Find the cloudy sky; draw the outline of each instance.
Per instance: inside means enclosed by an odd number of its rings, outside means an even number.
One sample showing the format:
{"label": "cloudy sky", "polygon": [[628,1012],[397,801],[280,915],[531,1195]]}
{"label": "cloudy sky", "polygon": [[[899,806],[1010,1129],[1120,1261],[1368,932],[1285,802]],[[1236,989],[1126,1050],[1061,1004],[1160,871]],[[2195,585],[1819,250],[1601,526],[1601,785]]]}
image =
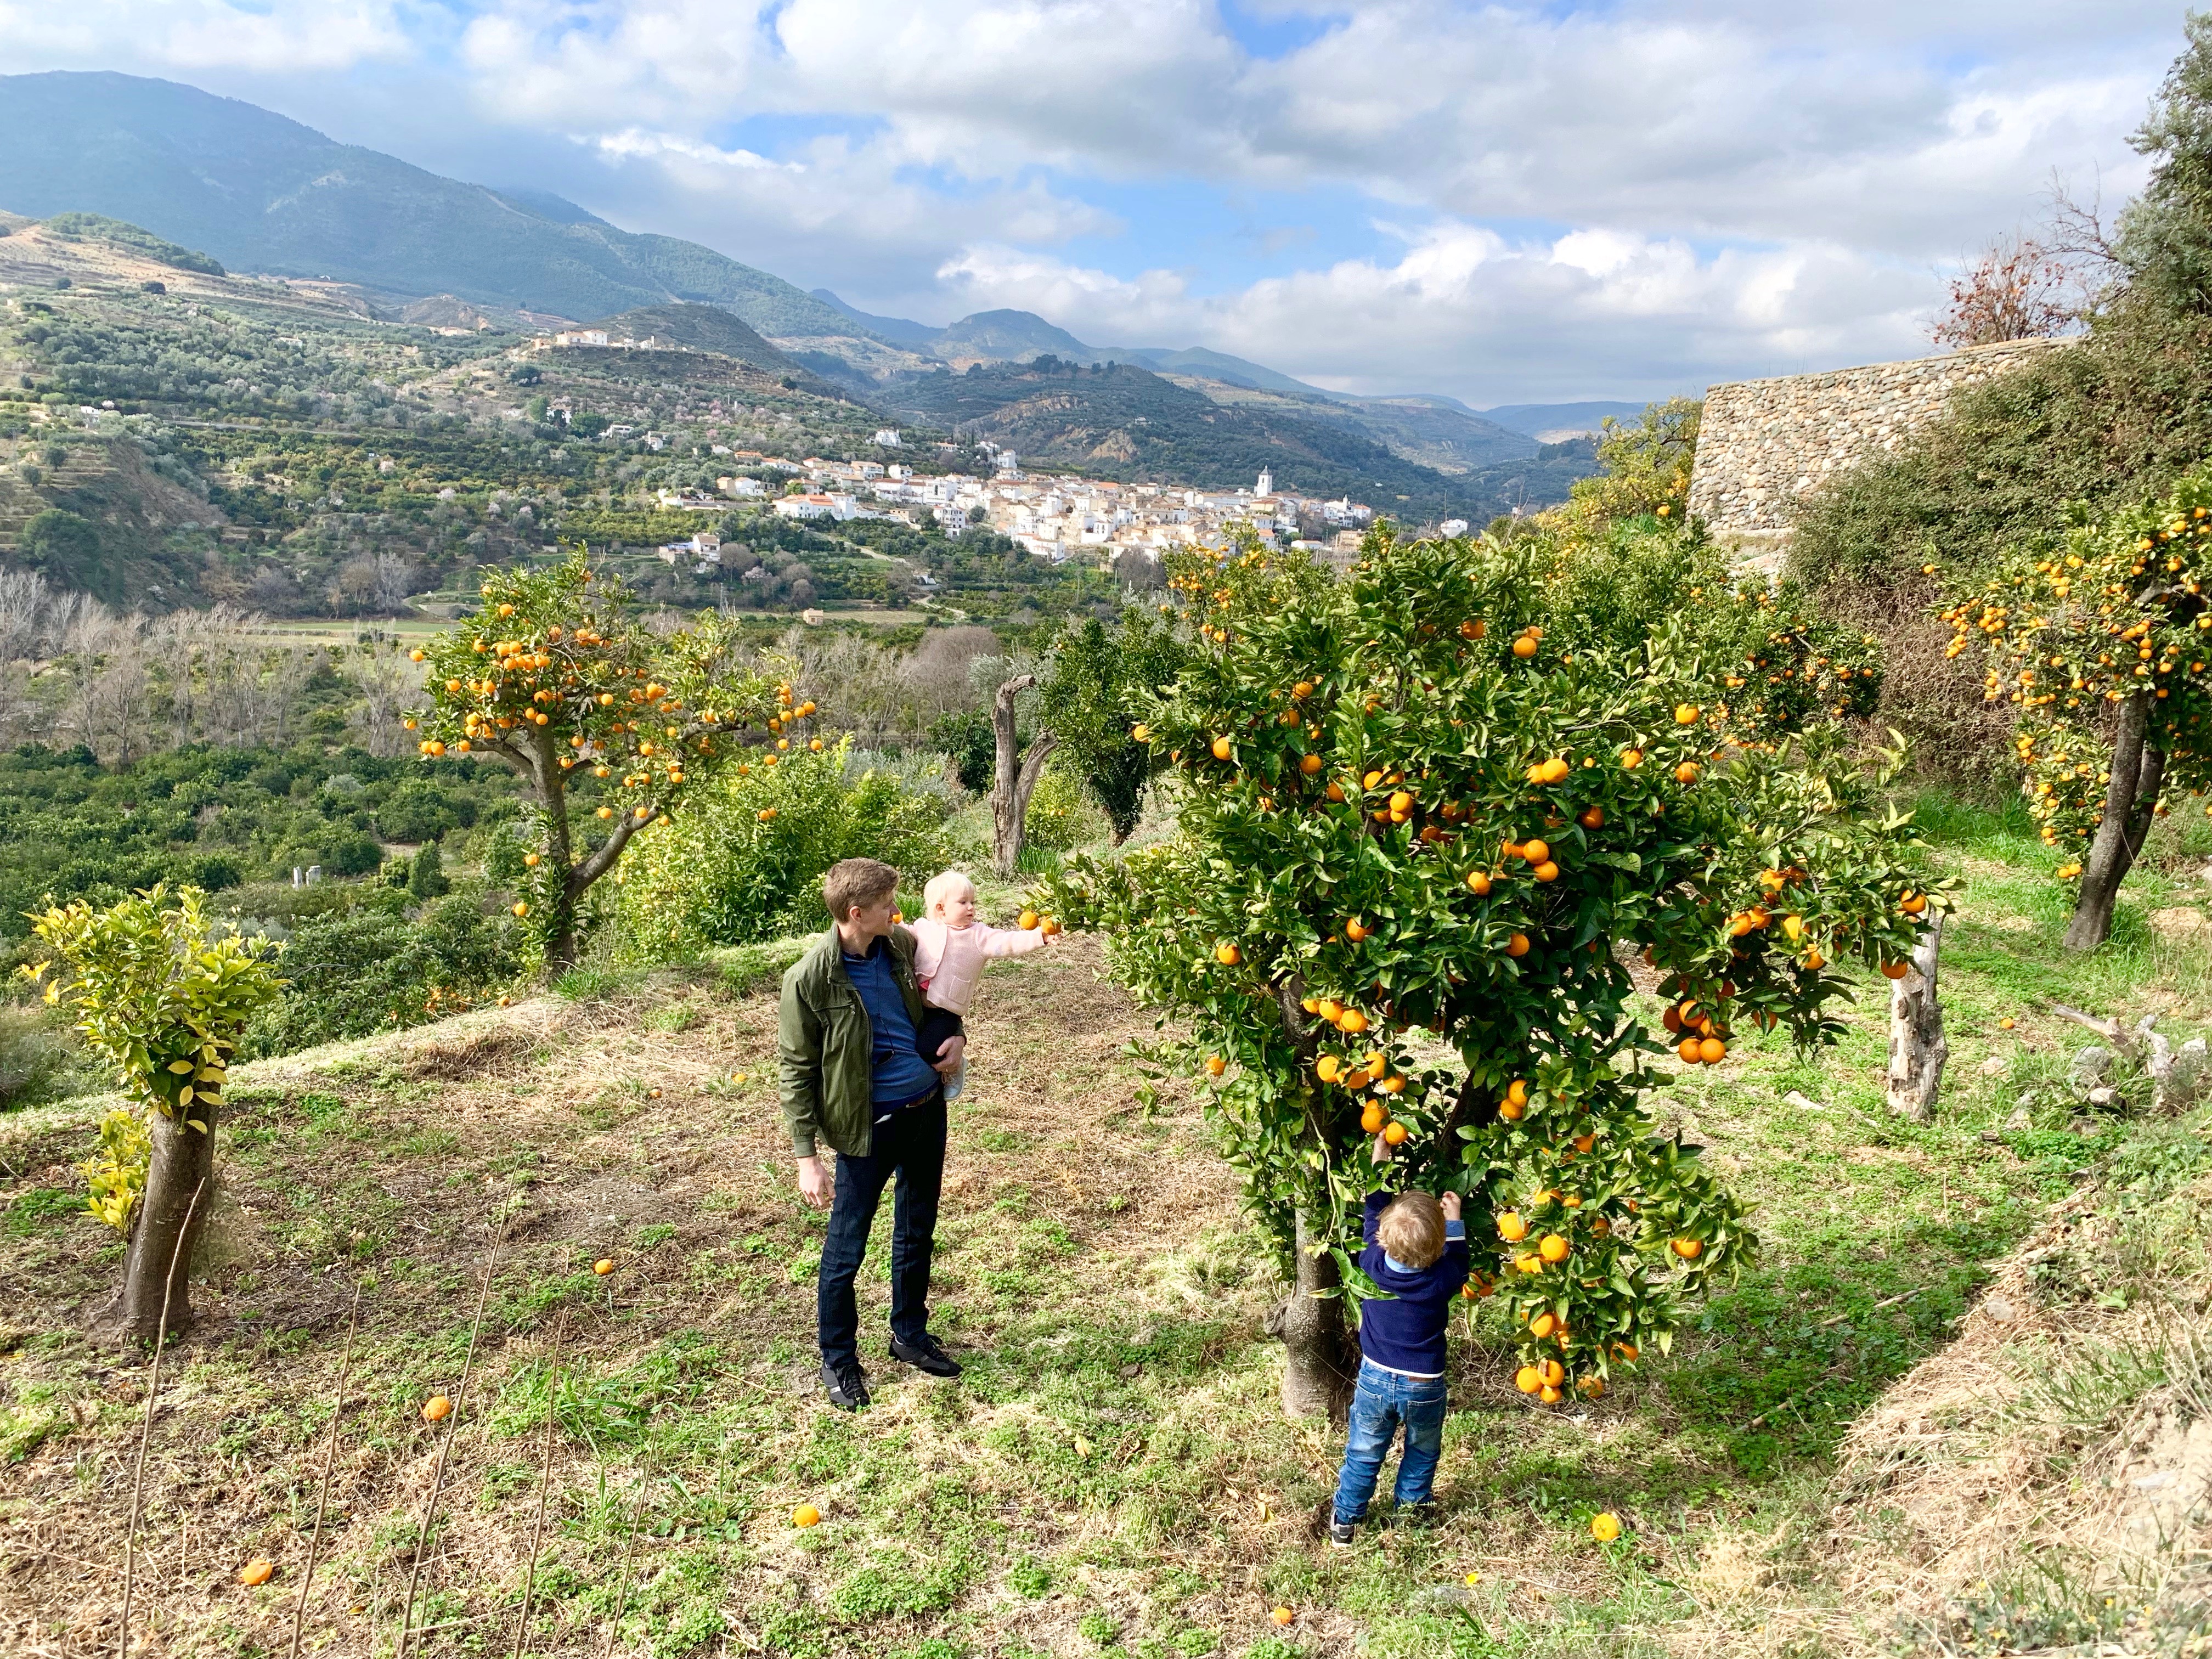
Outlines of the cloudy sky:
{"label": "cloudy sky", "polygon": [[165,76],[259,103],[330,133],[456,177],[555,190],[626,228],[680,234],[869,310],[939,323],[995,306],[1034,309],[1094,344],[1210,345],[1342,390],[1446,392],[1476,404],[1692,392],[1711,380],[1919,355],[1948,269],[1993,238],[2040,220],[2054,172],[2111,205],[2140,185],[2142,166],[2125,143],[2179,45],[2183,7],[2136,0],[1672,0],[1209,3],[1198,0],[0,0],[0,72],[94,67]]}

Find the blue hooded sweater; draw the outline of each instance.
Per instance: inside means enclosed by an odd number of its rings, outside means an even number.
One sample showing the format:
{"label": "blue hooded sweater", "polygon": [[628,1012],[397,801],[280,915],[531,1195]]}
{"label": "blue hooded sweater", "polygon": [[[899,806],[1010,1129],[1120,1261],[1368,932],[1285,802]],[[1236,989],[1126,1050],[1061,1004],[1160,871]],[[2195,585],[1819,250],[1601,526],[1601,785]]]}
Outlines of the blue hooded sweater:
{"label": "blue hooded sweater", "polygon": [[1413,1376],[1440,1376],[1445,1369],[1447,1322],[1451,1302],[1468,1277],[1471,1258],[1462,1221],[1447,1221],[1445,1249],[1437,1261],[1423,1270],[1409,1270],[1394,1262],[1378,1243],[1377,1228],[1382,1212],[1398,1194],[1376,1191],[1365,1198],[1363,1235],[1366,1247],[1358,1259],[1359,1267],[1391,1299],[1370,1299],[1361,1302],[1359,1341],[1364,1358],[1386,1369]]}

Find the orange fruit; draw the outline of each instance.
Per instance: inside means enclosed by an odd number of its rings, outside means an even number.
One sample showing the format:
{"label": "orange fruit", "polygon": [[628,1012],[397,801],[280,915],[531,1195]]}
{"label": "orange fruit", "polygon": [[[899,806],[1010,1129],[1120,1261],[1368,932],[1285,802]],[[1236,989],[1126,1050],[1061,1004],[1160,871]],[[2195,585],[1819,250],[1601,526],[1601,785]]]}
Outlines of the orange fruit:
{"label": "orange fruit", "polygon": [[1548,843],[1538,837],[1521,844],[1517,850],[1517,854],[1530,865],[1536,865],[1547,861],[1550,856]]}
{"label": "orange fruit", "polygon": [[1299,763],[1301,771],[1304,775],[1310,776],[1317,775],[1322,771],[1324,763],[1321,757],[1316,754],[1309,753],[1302,757]]}
{"label": "orange fruit", "polygon": [[1331,1054],[1324,1054],[1316,1061],[1316,1073],[1324,1082],[1335,1082],[1343,1073],[1343,1061],[1340,1057]]}
{"label": "orange fruit", "polygon": [[1546,1385],[1556,1388],[1565,1378],[1564,1368],[1558,1360],[1547,1360],[1541,1364],[1541,1370]]}
{"label": "orange fruit", "polygon": [[441,1421],[449,1415],[453,1409],[452,1403],[448,1398],[442,1395],[436,1395],[427,1401],[421,1410],[421,1414],[425,1420],[433,1422]]}
{"label": "orange fruit", "polygon": [[1601,806],[1593,805],[1578,816],[1577,822],[1587,830],[1594,830],[1601,827],[1604,821],[1604,814]]}
{"label": "orange fruit", "polygon": [[1371,930],[1366,927],[1361,921],[1356,917],[1347,920],[1344,925],[1343,932],[1346,938],[1354,943],[1359,942],[1370,935]]}
{"label": "orange fruit", "polygon": [[1218,736],[1211,743],[1211,752],[1215,759],[1225,762],[1231,758],[1232,749],[1231,739],[1226,736]]}
{"label": "orange fruit", "polygon": [[1634,769],[1641,765],[1644,758],[1644,752],[1638,748],[1632,747],[1623,750],[1620,757],[1624,769]]}
{"label": "orange fruit", "polygon": [[1377,1104],[1370,1103],[1362,1112],[1360,1121],[1363,1131],[1370,1135],[1382,1132],[1386,1118],[1383,1109]]}
{"label": "orange fruit", "polygon": [[1671,1004],[1662,1012],[1662,1026],[1671,1035],[1679,1035],[1684,1030],[1684,1024],[1678,1008]]}
{"label": "orange fruit", "polygon": [[1602,1543],[1612,1543],[1621,1536],[1622,1526],[1617,1516],[1609,1510],[1595,1516],[1590,1523],[1590,1531],[1595,1540]]}
{"label": "orange fruit", "polygon": [[1278,1606],[1271,1611],[1270,1617],[1273,1623],[1279,1626],[1286,1626],[1293,1622],[1295,1615],[1291,1608],[1285,1606]]}
{"label": "orange fruit", "polygon": [[1035,929],[1039,924],[1039,915],[1032,909],[1024,908],[1020,914],[1018,919],[1018,927],[1024,931]]}
{"label": "orange fruit", "polygon": [[1467,886],[1478,896],[1486,896],[1491,890],[1492,884],[1490,876],[1485,872],[1477,870],[1470,872],[1466,878]]}
{"label": "orange fruit", "polygon": [[1505,953],[1510,957],[1517,958],[1527,954],[1530,947],[1528,940],[1525,935],[1516,932],[1511,934],[1505,947]]}
{"label": "orange fruit", "polygon": [[1563,1397],[1561,1391],[1558,1387],[1547,1383],[1540,1389],[1538,1398],[1546,1405],[1558,1404]]}
{"label": "orange fruit", "polygon": [[1508,1103],[1525,1107],[1528,1098],[1528,1085],[1525,1080],[1516,1079],[1509,1084],[1505,1097]]}
{"label": "orange fruit", "polygon": [[793,1524],[798,1528],[807,1528],[818,1525],[823,1518],[819,1510],[813,1504],[803,1504],[796,1508],[793,1515]]}
{"label": "orange fruit", "polygon": [[1240,946],[1232,942],[1225,942],[1217,946],[1214,954],[1217,961],[1223,965],[1234,966],[1238,964],[1242,960]]}
{"label": "orange fruit", "polygon": [[1517,1369],[1515,1374],[1516,1387],[1523,1394],[1535,1395],[1543,1386],[1541,1372],[1534,1365],[1524,1365]]}
{"label": "orange fruit", "polygon": [[1891,962],[1883,962],[1879,969],[1883,976],[1893,981],[1900,980],[1911,971],[1911,963],[1900,960]]}
{"label": "orange fruit", "polygon": [[1686,762],[1677,766],[1674,774],[1676,782],[1686,785],[1695,782],[1700,775],[1701,769],[1696,763]]}
{"label": "orange fruit", "polygon": [[2008,1030],[2014,1029],[2016,1021],[2008,1017],[1999,1019],[1998,1024],[2000,1029]]}
{"label": "orange fruit", "polygon": [[1559,866],[1556,862],[1547,860],[1537,865],[1532,873],[1539,883],[1549,883],[1556,880],[1560,873]]}
{"label": "orange fruit", "polygon": [[1594,1132],[1585,1133],[1576,1138],[1572,1143],[1577,1152],[1587,1153],[1594,1148],[1595,1135]]}
{"label": "orange fruit", "polygon": [[1725,1058],[1727,1051],[1726,1042],[1717,1036],[1708,1036],[1702,1039],[1698,1046],[1700,1060],[1706,1064],[1717,1064]]}
{"label": "orange fruit", "polygon": [[1570,1246],[1566,1239],[1557,1234],[1547,1235],[1539,1245],[1539,1253],[1547,1263],[1555,1265],[1565,1259],[1570,1253]]}
{"label": "orange fruit", "polygon": [[1514,640],[1511,648],[1513,655],[1524,659],[1534,656],[1538,649],[1537,641],[1526,634]]}
{"label": "orange fruit", "polygon": [[1510,1243],[1517,1243],[1525,1238],[1528,1231],[1527,1223],[1517,1212],[1509,1211],[1499,1215],[1497,1219],[1498,1229],[1501,1237]]}
{"label": "orange fruit", "polygon": [[1369,1030],[1370,1023],[1368,1017],[1358,1009],[1352,1008],[1345,1011],[1337,1022],[1340,1030],[1348,1034],[1357,1035]]}
{"label": "orange fruit", "polygon": [[1387,1124],[1382,1132],[1383,1141],[1389,1146],[1395,1147],[1402,1144],[1408,1137],[1408,1132],[1403,1123],[1394,1120]]}
{"label": "orange fruit", "polygon": [[1686,1063],[1700,1063],[1702,1057],[1699,1039],[1692,1036],[1684,1037],[1677,1050],[1679,1057]]}
{"label": "orange fruit", "polygon": [[592,1268],[594,1273],[602,1276],[609,1275],[613,1272],[615,1265],[611,1259],[603,1258],[594,1262]]}
{"label": "orange fruit", "polygon": [[1208,1056],[1205,1063],[1205,1068],[1209,1076],[1218,1078],[1224,1074],[1226,1067],[1225,1059],[1218,1055]]}
{"label": "orange fruit", "polygon": [[1686,703],[1677,706],[1674,714],[1677,724],[1686,726],[1695,724],[1699,718],[1701,711],[1697,705]]}
{"label": "orange fruit", "polygon": [[1684,1237],[1671,1241],[1670,1248],[1678,1256],[1686,1261],[1694,1261],[1702,1252],[1704,1246],[1698,1239]]}
{"label": "orange fruit", "polygon": [[1525,1107],[1508,1101],[1502,1103],[1499,1109],[1499,1115],[1507,1121],[1517,1121],[1525,1115]]}
{"label": "orange fruit", "polygon": [[1344,1074],[1340,1079],[1346,1087],[1355,1091],[1365,1088],[1371,1079],[1369,1073],[1364,1069],[1354,1069]]}
{"label": "orange fruit", "polygon": [[1046,937],[1056,937],[1064,931],[1063,925],[1055,918],[1048,916],[1042,918],[1039,925],[1039,931]]}
{"label": "orange fruit", "polygon": [[1540,1340],[1549,1338],[1557,1328],[1558,1322],[1553,1315],[1547,1311],[1540,1313],[1529,1322],[1529,1329],[1532,1335]]}
{"label": "orange fruit", "polygon": [[238,1575],[240,1583],[248,1586],[258,1586],[268,1583],[274,1572],[274,1563],[268,1559],[258,1557],[250,1560],[242,1566]]}

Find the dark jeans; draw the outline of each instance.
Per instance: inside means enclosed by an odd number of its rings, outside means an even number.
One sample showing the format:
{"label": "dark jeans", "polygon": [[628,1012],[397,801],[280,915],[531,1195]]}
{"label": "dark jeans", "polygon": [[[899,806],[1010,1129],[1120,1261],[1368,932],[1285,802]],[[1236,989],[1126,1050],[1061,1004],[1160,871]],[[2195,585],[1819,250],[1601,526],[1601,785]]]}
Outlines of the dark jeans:
{"label": "dark jeans", "polygon": [[835,1194],[819,1268],[817,1301],[820,1350],[824,1363],[834,1366],[857,1360],[859,1322],[854,1284],[885,1186],[896,1177],[892,1244],[890,1328],[895,1338],[912,1342],[927,1332],[927,1297],[946,1141],[946,1108],[941,1091],[874,1126],[870,1156],[836,1156]]}
{"label": "dark jeans", "polygon": [[1395,1489],[1398,1506],[1430,1502],[1441,1451],[1447,1397],[1443,1378],[1411,1378],[1363,1360],[1349,1416],[1346,1448],[1334,1506],[1334,1520],[1343,1524],[1364,1520],[1383,1461],[1401,1424],[1406,1433]]}

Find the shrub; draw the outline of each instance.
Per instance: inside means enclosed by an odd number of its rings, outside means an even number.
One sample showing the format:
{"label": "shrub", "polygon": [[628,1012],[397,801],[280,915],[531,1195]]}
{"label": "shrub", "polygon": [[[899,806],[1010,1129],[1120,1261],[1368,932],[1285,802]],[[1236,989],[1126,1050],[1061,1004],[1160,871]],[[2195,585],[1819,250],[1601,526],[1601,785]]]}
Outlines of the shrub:
{"label": "shrub", "polygon": [[486,917],[474,897],[456,895],[430,906],[416,922],[382,910],[358,910],[305,921],[292,933],[284,960],[289,985],[283,1000],[264,1011],[247,1030],[241,1051],[255,1058],[416,1024],[459,1011],[487,992],[513,979],[522,969],[520,933],[505,917]]}
{"label": "shrub", "polygon": [[1029,802],[1024,823],[1026,850],[1050,856],[1062,854],[1087,842],[1100,838],[1108,832],[1107,818],[1086,791],[1084,780],[1072,762],[1064,765],[1056,755],[1040,777]]}
{"label": "shrub", "polygon": [[81,1070],[79,1058],[63,1032],[40,1011],[19,1005],[0,1004],[0,1111],[11,1110],[61,1097],[76,1085],[90,1086],[92,1079]]}
{"label": "shrub", "polygon": [[617,956],[629,963],[692,955],[709,946],[737,944],[818,930],[826,923],[817,886],[822,872],[842,858],[878,858],[911,874],[933,872],[949,858],[945,804],[940,796],[909,790],[895,775],[871,769],[848,778],[846,744],[817,753],[795,752],[781,766],[726,773],[698,795],[692,811],[640,833],[619,878]]}

